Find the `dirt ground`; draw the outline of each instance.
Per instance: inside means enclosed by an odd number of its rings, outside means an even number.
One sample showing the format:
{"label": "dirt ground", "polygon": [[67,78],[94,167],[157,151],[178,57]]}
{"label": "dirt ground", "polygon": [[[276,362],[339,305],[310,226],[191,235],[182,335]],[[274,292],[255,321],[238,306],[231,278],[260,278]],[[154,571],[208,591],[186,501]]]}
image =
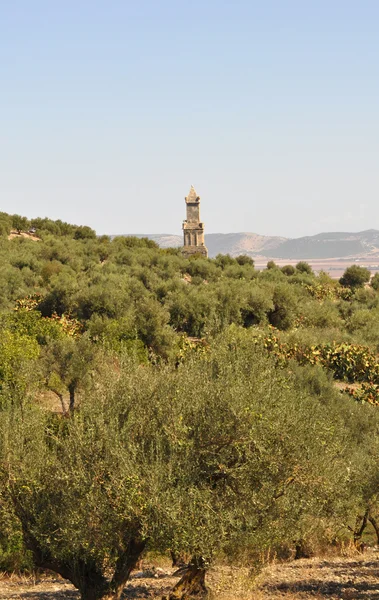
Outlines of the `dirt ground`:
{"label": "dirt ground", "polygon": [[[282,564],[268,565],[254,582],[247,568],[240,568],[220,566],[210,572],[207,578],[212,600],[308,600],[379,600],[379,553],[373,549],[363,554],[350,557],[338,557],[319,559],[305,559]],[[78,600],[79,596],[71,584],[55,576],[31,578],[0,575],[0,598],[18,600]],[[145,566],[143,571],[136,572],[125,589],[124,598],[138,600],[148,598],[156,600],[169,591],[177,581],[177,577],[172,576],[174,570],[167,567],[159,568]]]}
{"label": "dirt ground", "polygon": [[40,238],[32,234],[25,232],[18,233],[17,231],[11,231],[9,236],[8,237],[9,240],[16,238],[21,238],[21,237],[29,239],[33,241],[40,241]]}

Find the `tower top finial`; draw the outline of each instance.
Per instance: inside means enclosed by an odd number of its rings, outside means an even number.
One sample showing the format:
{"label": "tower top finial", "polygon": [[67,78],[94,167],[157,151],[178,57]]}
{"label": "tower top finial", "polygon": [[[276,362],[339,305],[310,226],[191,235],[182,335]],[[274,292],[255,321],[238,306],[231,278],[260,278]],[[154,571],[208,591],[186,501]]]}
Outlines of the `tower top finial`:
{"label": "tower top finial", "polygon": [[188,202],[195,202],[199,200],[199,196],[197,194],[193,185],[192,184],[188,195],[185,199],[187,203]]}

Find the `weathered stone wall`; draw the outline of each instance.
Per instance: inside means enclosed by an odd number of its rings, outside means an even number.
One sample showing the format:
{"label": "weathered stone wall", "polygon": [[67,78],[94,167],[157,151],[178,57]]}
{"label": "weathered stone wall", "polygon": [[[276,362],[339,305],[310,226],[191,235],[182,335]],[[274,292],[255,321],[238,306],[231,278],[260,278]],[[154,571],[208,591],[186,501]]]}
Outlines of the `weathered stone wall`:
{"label": "weathered stone wall", "polygon": [[199,203],[193,204],[195,203],[188,203],[186,204],[187,208],[187,222],[195,223],[199,223],[200,219]]}

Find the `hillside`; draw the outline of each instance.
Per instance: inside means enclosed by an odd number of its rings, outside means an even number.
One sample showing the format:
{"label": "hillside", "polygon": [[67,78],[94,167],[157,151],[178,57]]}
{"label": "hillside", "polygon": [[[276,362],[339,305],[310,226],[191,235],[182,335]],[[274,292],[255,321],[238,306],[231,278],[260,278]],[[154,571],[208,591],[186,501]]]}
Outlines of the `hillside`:
{"label": "hillside", "polygon": [[[253,257],[262,257],[280,259],[303,259],[354,258],[379,255],[379,230],[371,229],[360,232],[326,232],[315,235],[291,239],[275,236],[265,236],[249,232],[233,233],[226,234],[220,233],[209,234],[204,237],[208,248],[210,257],[215,257],[218,253],[234,255],[247,254]],[[168,234],[140,234],[136,237],[147,237],[153,240],[161,247],[177,247],[182,245],[182,236]]]}
{"label": "hillside", "polygon": [[314,259],[329,258],[360,257],[379,253],[379,231],[373,229],[355,233],[341,232],[320,233],[318,235],[286,240],[276,248],[268,250],[265,254],[268,257],[288,259]]}

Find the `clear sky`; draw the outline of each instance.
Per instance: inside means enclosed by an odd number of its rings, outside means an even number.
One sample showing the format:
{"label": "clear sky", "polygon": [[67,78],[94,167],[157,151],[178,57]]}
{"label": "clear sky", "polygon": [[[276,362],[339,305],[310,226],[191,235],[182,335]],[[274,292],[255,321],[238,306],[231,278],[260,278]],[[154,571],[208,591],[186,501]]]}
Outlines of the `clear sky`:
{"label": "clear sky", "polygon": [[269,235],[297,236],[329,231],[379,228],[379,0],[79,0],[0,0],[0,210],[32,216],[47,216],[94,227],[100,233],[179,233],[185,213],[184,199],[192,182],[202,199],[201,210],[207,232],[251,231]]}

